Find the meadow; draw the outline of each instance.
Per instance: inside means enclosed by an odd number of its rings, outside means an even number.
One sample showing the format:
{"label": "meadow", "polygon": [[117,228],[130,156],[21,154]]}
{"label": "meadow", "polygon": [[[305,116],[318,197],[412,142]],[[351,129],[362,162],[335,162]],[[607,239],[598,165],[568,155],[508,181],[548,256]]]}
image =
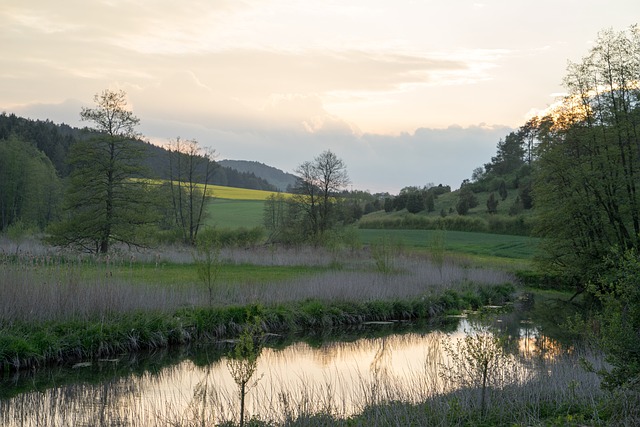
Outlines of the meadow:
{"label": "meadow", "polygon": [[[492,266],[503,267],[513,270],[531,269],[531,261],[535,256],[539,239],[534,237],[480,232],[472,232],[448,230],[444,231],[413,229],[372,229],[359,227],[356,232],[361,243],[365,245],[377,244],[384,240],[388,240],[409,250],[428,252],[433,248],[434,235],[444,239],[445,250],[451,255],[456,254],[472,259],[476,262],[483,262]],[[264,200],[254,200],[250,197],[258,197],[268,192],[258,192],[255,196],[253,190],[234,189],[233,191],[225,193],[230,199],[216,198],[210,200],[208,206],[210,213],[206,220],[207,226],[232,229],[261,227],[263,223]],[[363,222],[374,220],[378,218],[400,218],[407,215],[406,212],[388,214],[378,212],[364,217]],[[441,196],[443,205],[453,203],[449,194]]]}
{"label": "meadow", "polygon": [[234,229],[243,227],[248,228],[259,227],[263,225],[264,200],[252,200],[230,199],[215,198],[207,202],[207,210],[209,213],[205,219],[205,225],[209,227],[227,228]]}
{"label": "meadow", "polygon": [[[432,319],[511,301],[518,289],[513,271],[530,269],[538,240],[529,237],[453,231],[356,229],[359,244],[326,247],[294,246],[225,247],[208,254],[209,258],[191,248],[176,245],[139,250],[120,247],[108,256],[90,256],[58,250],[28,238],[18,242],[0,237],[0,373],[113,357],[118,354],[172,347],[192,343],[209,343],[237,337],[252,319],[258,318],[263,332],[282,334],[392,320]],[[268,417],[291,410],[287,425],[349,425],[394,424],[441,425],[443,419],[451,425],[510,424],[522,419],[527,426],[551,417],[561,424],[576,422],[598,425],[602,408],[616,401],[605,399],[593,377],[557,369],[553,374],[495,391],[489,415],[478,411],[475,389],[424,394],[430,378],[418,378],[403,390],[386,383],[387,395],[370,394],[383,384],[362,384],[365,402],[358,414],[344,418],[338,407],[312,408],[311,402],[331,402],[330,389],[309,387],[305,395],[281,401],[265,394],[265,406],[258,411]],[[260,226],[264,200],[251,200],[246,193],[243,200],[217,198],[209,202],[216,229]],[[227,405],[232,396],[211,396],[221,400],[210,405]],[[176,425],[190,425],[188,421],[178,420]],[[253,420],[254,425],[272,425]],[[203,276],[203,264],[210,271]]]}
{"label": "meadow", "polygon": [[532,268],[532,261],[535,256],[539,239],[531,237],[472,232],[432,230],[364,229],[358,229],[358,235],[363,244],[374,244],[385,239],[409,250],[428,253],[433,250],[435,242],[440,239],[446,252],[453,256],[458,256],[473,262],[512,270],[524,270]]}

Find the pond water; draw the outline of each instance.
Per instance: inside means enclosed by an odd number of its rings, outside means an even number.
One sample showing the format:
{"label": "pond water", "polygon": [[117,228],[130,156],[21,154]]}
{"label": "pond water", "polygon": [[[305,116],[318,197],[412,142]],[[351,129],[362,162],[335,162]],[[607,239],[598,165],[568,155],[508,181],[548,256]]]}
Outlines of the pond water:
{"label": "pond water", "polygon": [[[419,401],[447,391],[450,386],[441,376],[451,356],[443,347],[446,338],[453,342],[476,330],[479,324],[503,338],[504,351],[517,357],[519,366],[530,373],[545,372],[550,364],[567,363],[572,370],[577,364],[577,357],[565,357],[576,353],[576,343],[558,326],[556,309],[548,312],[531,298],[525,298],[510,312],[485,317],[449,318],[438,326],[403,323],[363,325],[354,329],[288,338],[270,337],[259,355],[256,374],[252,378],[247,395],[246,414],[276,420],[324,411],[341,417],[361,412],[367,405],[388,400]],[[221,344],[204,348],[184,348],[62,367],[34,372],[23,372],[0,379],[0,426],[126,426],[183,425],[202,421],[207,425],[237,418],[239,405],[238,388],[229,371],[227,360],[230,344]]]}

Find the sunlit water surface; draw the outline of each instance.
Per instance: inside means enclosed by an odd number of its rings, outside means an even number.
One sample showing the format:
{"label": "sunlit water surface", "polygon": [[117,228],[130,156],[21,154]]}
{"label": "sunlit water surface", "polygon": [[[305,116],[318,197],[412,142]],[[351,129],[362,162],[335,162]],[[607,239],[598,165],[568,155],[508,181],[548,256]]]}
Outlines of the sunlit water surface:
{"label": "sunlit water surface", "polygon": [[[207,349],[194,356],[190,354],[168,364],[146,362],[145,368],[132,369],[129,373],[121,365],[134,363],[125,359],[98,361],[68,369],[68,376],[75,378],[57,386],[54,373],[21,374],[0,381],[3,391],[0,399],[0,425],[8,427],[45,426],[92,426],[97,425],[120,426],[185,425],[197,420],[213,423],[237,419],[239,408],[238,387],[229,373],[226,356],[210,356]],[[447,336],[454,340],[462,337],[473,328],[467,319],[454,319],[447,333],[436,330],[427,331],[412,327],[394,328],[390,334],[372,338],[357,338],[346,342],[328,340],[317,346],[300,341],[276,350],[267,344],[259,356],[257,371],[247,395],[246,414],[281,421],[286,418],[323,411],[339,416],[346,416],[360,412],[369,404],[390,400],[419,401],[446,390],[441,373],[446,367],[448,357],[443,347],[443,339]],[[494,327],[510,339],[511,352],[517,353],[521,364],[528,370],[535,365],[538,370],[545,360],[552,361],[557,355],[570,353],[572,348],[543,335],[527,320],[517,317],[510,319],[493,320]],[[382,326],[370,325],[368,336],[372,328],[386,328]],[[565,363],[576,363],[564,357]]]}

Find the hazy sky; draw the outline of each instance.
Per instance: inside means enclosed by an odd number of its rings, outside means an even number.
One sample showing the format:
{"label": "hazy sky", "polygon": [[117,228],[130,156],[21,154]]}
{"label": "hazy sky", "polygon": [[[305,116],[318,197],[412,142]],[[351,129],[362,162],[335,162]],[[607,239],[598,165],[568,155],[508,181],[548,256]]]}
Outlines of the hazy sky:
{"label": "hazy sky", "polygon": [[291,172],[301,163],[329,148],[346,162],[354,189],[397,192],[402,186],[444,183],[456,188],[475,168],[489,161],[500,138],[524,123],[531,114],[550,105],[563,90],[561,84],[568,60],[580,61],[599,31],[610,27],[621,31],[640,20],[640,0],[317,0],[311,1],[277,0],[1,0],[0,5],[0,111],[79,126],[80,106],[93,106],[93,95],[105,89],[124,89],[141,124],[139,130],[152,142],[162,144],[176,137],[193,139],[216,150],[219,159],[255,160]]}

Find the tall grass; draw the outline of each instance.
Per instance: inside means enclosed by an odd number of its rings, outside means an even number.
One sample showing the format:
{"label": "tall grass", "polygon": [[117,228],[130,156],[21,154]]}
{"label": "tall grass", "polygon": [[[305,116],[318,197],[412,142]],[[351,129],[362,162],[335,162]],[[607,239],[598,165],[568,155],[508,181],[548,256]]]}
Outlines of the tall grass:
{"label": "tall grass", "polygon": [[[21,252],[17,255],[7,251],[0,259],[0,322],[38,322],[82,319],[87,320],[140,311],[157,311],[169,313],[181,308],[209,306],[210,300],[215,306],[256,304],[275,304],[314,299],[330,302],[356,302],[413,298],[421,296],[438,295],[448,291],[464,292],[477,286],[505,283],[514,280],[509,274],[496,270],[472,268],[447,260],[441,267],[432,263],[428,257],[398,254],[394,260],[394,274],[380,274],[375,268],[375,261],[367,251],[345,252],[341,258],[346,261],[338,269],[282,281],[260,282],[247,278],[245,283],[217,283],[211,290],[196,282],[157,285],[136,280],[136,269],[145,269],[145,277],[163,274],[162,263],[193,263],[193,254],[171,249],[159,256],[151,252],[131,254],[98,259],[94,258],[47,253],[44,249],[33,247],[33,251]],[[326,266],[335,265],[335,254],[321,249],[304,247],[273,250],[266,247],[247,250],[231,249],[223,250],[219,255],[222,263],[240,265],[249,263],[257,265],[293,266],[301,265]],[[157,260],[156,264],[140,263],[146,261]]]}
{"label": "tall grass", "polygon": [[[198,282],[192,253],[175,247],[165,252],[152,251],[136,253],[118,252],[103,258],[53,252],[47,248],[34,246],[27,250],[8,248],[0,258],[0,369],[14,370],[91,357],[105,357],[118,353],[232,336],[242,329],[242,324],[255,315],[261,315],[266,331],[273,332],[351,324],[374,320],[429,318],[449,310],[458,310],[506,299],[514,288],[502,285],[511,279],[506,273],[469,267],[446,261],[441,271],[424,256],[397,255],[394,274],[382,274],[376,271],[375,262],[367,250],[343,249],[336,264],[336,250],[327,251],[313,248],[226,250],[220,254],[221,262],[246,269],[245,279],[234,277],[232,281],[217,280],[210,287]],[[294,269],[287,280],[267,280],[256,278],[255,264]],[[181,265],[181,269],[193,270],[193,281],[166,282],[164,276],[172,265]],[[306,263],[321,269],[298,274],[299,265]],[[139,279],[139,268],[144,270],[144,280]]]}

